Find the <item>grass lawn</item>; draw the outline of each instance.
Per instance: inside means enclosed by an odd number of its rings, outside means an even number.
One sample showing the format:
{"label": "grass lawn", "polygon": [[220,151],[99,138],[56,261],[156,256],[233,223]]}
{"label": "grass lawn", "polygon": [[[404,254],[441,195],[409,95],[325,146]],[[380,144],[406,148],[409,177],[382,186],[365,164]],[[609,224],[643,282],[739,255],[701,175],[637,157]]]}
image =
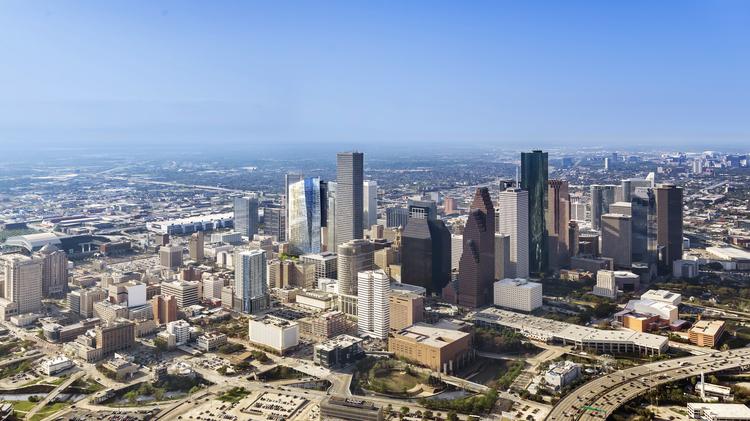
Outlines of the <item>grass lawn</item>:
{"label": "grass lawn", "polygon": [[225,392],[217,398],[219,400],[225,402],[236,403],[238,402],[251,393],[243,387],[233,387],[233,388]]}
{"label": "grass lawn", "polygon": [[38,412],[31,418],[31,421],[39,421],[52,415],[68,407],[70,403],[62,402],[55,402],[57,403],[48,404]]}
{"label": "grass lawn", "polygon": [[407,370],[402,367],[397,366],[392,368],[387,366],[382,366],[377,364],[368,372],[369,384],[373,389],[382,393],[404,393],[418,384],[422,383],[426,383],[428,379],[427,375],[415,370]]}

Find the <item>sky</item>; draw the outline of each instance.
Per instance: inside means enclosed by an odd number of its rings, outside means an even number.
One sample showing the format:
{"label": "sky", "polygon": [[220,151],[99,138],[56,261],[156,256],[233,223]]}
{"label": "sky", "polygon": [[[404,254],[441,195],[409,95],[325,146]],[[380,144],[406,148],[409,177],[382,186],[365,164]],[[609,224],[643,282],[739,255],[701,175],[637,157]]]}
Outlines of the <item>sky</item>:
{"label": "sky", "polygon": [[45,1],[3,0],[0,4],[0,140],[6,150],[76,146],[99,147],[208,149],[234,147],[245,150],[278,149],[293,145],[432,147],[474,143],[493,146],[619,146],[650,145],[703,149],[750,144],[750,1],[573,1],[300,1]]}

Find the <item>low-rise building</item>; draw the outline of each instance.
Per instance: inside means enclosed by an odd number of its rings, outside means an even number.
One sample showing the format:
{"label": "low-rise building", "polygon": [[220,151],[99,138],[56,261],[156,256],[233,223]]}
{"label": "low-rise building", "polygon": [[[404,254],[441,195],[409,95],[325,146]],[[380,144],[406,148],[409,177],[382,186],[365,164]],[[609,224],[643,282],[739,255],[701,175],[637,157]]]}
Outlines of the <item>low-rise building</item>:
{"label": "low-rise building", "polygon": [[547,384],[557,390],[561,389],[576,380],[580,375],[580,366],[574,362],[565,360],[554,363],[549,367],[545,373],[544,379]]}
{"label": "low-rise building", "polygon": [[750,409],[746,405],[740,404],[708,403],[687,403],[687,409],[688,415],[690,419],[694,419],[706,421],[741,421],[750,420]]}
{"label": "low-rise building", "polygon": [[347,420],[370,421],[380,421],[384,420],[382,407],[373,402],[359,399],[334,396],[324,398],[320,405],[320,411],[321,419],[326,420]]}
{"label": "low-rise building", "polygon": [[336,298],[333,294],[321,291],[313,290],[308,290],[297,292],[296,301],[297,305],[317,311],[327,311],[333,309],[336,303]]}
{"label": "low-rise building", "polygon": [[359,359],[364,356],[364,352],[362,348],[363,339],[354,336],[343,334],[330,339],[322,343],[315,345],[313,359],[314,363],[328,368],[346,365]]}
{"label": "low-rise building", "polygon": [[114,357],[106,361],[103,365],[103,367],[111,372],[115,375],[116,379],[121,380],[129,378],[139,371],[139,366],[135,364],[128,359],[123,357],[116,354]]}
{"label": "low-rise building", "polygon": [[167,323],[166,327],[166,331],[170,334],[175,335],[175,344],[178,346],[182,345],[190,341],[190,324],[183,320],[179,320]]}
{"label": "low-rise building", "polygon": [[46,375],[51,376],[66,370],[70,368],[74,365],[72,360],[64,356],[56,356],[51,358],[45,359],[40,363],[40,368]]}
{"label": "low-rise building", "polygon": [[641,300],[650,300],[664,302],[670,304],[674,306],[679,306],[681,303],[681,294],[665,290],[649,290],[641,295]]}
{"label": "low-rise building", "polygon": [[688,332],[690,342],[696,345],[701,346],[709,347],[713,348],[717,345],[724,331],[725,322],[716,320],[700,320],[693,325]]}
{"label": "low-rise building", "polygon": [[454,327],[447,323],[442,323],[438,325],[431,325],[424,323],[418,323],[404,329],[390,333],[388,339],[388,350],[397,356],[427,367],[435,371],[446,373],[452,373],[466,364],[471,358],[471,334]]}
{"label": "low-rise building", "polygon": [[227,337],[225,334],[218,332],[208,332],[199,336],[196,341],[198,348],[206,352],[212,351],[227,343]]}
{"label": "low-rise building", "polygon": [[288,350],[297,346],[299,342],[299,327],[297,323],[273,316],[266,315],[249,319],[248,325],[248,340],[253,344],[282,355]]}
{"label": "low-rise building", "polygon": [[494,297],[493,303],[497,306],[521,311],[530,312],[537,308],[541,307],[543,303],[542,284],[528,281],[519,277],[518,279],[503,279],[495,282],[493,287]]}

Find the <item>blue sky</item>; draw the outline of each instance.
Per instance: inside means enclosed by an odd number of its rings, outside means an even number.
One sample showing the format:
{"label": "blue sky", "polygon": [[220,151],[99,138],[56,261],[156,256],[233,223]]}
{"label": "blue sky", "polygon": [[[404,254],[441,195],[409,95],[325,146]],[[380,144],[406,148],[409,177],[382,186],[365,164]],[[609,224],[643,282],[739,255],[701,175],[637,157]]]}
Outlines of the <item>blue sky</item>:
{"label": "blue sky", "polygon": [[407,2],[322,1],[316,2],[12,1],[0,2],[0,142],[9,145],[190,145],[199,148],[230,144],[258,147],[286,143],[362,145],[377,143],[399,145],[437,145],[476,142],[491,145],[670,145],[702,148],[750,143],[750,1],[569,1]]}

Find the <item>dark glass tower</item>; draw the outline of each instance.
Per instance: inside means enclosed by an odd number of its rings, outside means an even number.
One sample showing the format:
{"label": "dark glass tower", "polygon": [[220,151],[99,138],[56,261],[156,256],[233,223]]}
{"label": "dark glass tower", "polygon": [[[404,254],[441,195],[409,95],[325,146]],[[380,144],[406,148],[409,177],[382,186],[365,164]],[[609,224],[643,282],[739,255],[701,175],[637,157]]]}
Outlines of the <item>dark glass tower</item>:
{"label": "dark glass tower", "polygon": [[532,273],[542,273],[547,271],[548,248],[545,216],[548,176],[548,154],[538,150],[521,154],[521,188],[529,192],[529,268]]}
{"label": "dark glass tower", "polygon": [[495,242],[494,238],[495,228],[495,214],[493,205],[487,188],[477,188],[474,199],[471,205],[468,219],[464,229],[463,238],[463,250],[459,264],[457,303],[461,305],[473,308],[479,307],[491,302],[492,287],[494,279]]}
{"label": "dark glass tower", "polygon": [[673,184],[661,184],[655,190],[657,218],[657,241],[659,248],[659,263],[661,273],[670,273],[672,270],[673,262],[682,258],[683,230],[682,208],[683,204],[683,190]]}
{"label": "dark glass tower", "polygon": [[335,245],[337,246],[355,239],[363,239],[363,154],[358,152],[343,152],[337,154],[337,169],[335,211]]}
{"label": "dark glass tower", "polygon": [[450,282],[451,262],[451,241],[450,232],[443,222],[431,217],[423,217],[429,213],[416,212],[415,216],[411,217],[402,234],[401,256],[402,260],[401,278],[403,283],[421,286],[427,289],[427,293],[438,293]]}

